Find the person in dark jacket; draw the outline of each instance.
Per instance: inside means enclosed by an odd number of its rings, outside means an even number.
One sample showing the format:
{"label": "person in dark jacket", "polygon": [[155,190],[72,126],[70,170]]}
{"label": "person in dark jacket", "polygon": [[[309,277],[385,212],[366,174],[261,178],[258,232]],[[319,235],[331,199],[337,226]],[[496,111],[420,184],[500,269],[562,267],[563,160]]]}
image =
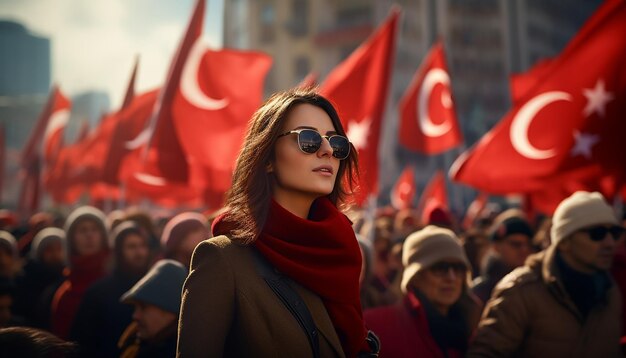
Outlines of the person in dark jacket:
{"label": "person in dark jacket", "polygon": [[39,328],[49,329],[51,296],[53,287],[57,287],[63,281],[63,271],[66,265],[66,240],[66,236],[64,231],[58,228],[49,227],[39,231],[33,240],[28,260],[21,273],[16,280],[16,296],[14,308],[15,312],[26,319],[27,324]]}
{"label": "person in dark jacket", "polygon": [[380,357],[434,357],[462,357],[466,352],[471,334],[479,319],[481,308],[479,302],[467,293],[467,285],[471,267],[459,240],[451,230],[431,225],[408,236],[404,244],[402,261],[405,268],[403,273],[401,287],[405,297],[399,304],[365,310],[364,315],[367,326],[379,335],[381,346]]}
{"label": "person in dark jacket", "polygon": [[181,290],[187,274],[186,268],[177,261],[165,259],[157,262],[143,278],[121,297],[122,303],[129,304],[129,309],[134,307],[133,324],[128,327],[119,340],[119,344],[122,352],[120,358],[145,358],[174,357],[176,354],[178,315],[181,302]]}
{"label": "person in dark jacket", "polygon": [[147,271],[151,262],[149,242],[149,238],[144,231],[135,223],[127,221],[118,225],[111,235],[111,243],[115,253],[113,270],[111,274],[96,282],[87,290],[78,311],[71,331],[70,338],[80,344],[81,355],[91,357],[118,357],[120,352],[117,346],[119,338],[125,329],[132,321],[132,307],[121,303],[119,298],[132,287]]}
{"label": "person in dark jacket", "polygon": [[529,257],[525,265],[516,269],[499,282],[487,304],[467,357],[621,357],[620,345],[622,300],[619,290],[609,273],[614,254],[623,232],[612,209],[598,192],[591,193],[579,191],[562,201],[555,211],[551,231],[552,242],[548,249]]}
{"label": "person in dark jacket", "polygon": [[483,259],[481,270],[481,275],[475,279],[472,284],[472,292],[485,303],[490,297],[493,289],[496,285],[503,277],[514,269],[523,265],[526,259],[531,252],[531,246],[533,234],[533,230],[520,211],[512,209],[504,212],[497,216],[490,230],[491,249]]}
{"label": "person in dark jacket", "polygon": [[71,213],[66,222],[65,227],[67,242],[69,269],[66,279],[56,291],[52,303],[52,313],[51,317],[52,333],[63,339],[67,339],[76,314],[85,292],[93,283],[105,275],[110,253],[104,214],[96,208],[88,206],[78,208]]}
{"label": "person in dark jacket", "polygon": [[12,280],[14,279],[18,270],[18,266],[19,258],[16,239],[12,234],[6,231],[0,230],[0,277],[3,277]]}

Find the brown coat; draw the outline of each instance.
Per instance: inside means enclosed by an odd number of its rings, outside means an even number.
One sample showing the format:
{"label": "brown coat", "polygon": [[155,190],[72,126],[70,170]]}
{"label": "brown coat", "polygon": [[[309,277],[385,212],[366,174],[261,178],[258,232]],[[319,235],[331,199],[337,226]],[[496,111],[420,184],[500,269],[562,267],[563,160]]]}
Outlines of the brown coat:
{"label": "brown coat", "polygon": [[[177,356],[185,357],[312,357],[313,355],[307,336],[295,318],[257,272],[252,254],[252,247],[235,244],[225,236],[219,236],[203,242],[197,247],[193,255],[190,273],[183,288],[178,337]],[[321,357],[344,357],[339,339],[321,299],[314,293],[294,283],[294,287],[308,307],[318,329],[320,353]]]}
{"label": "brown coat", "polygon": [[615,284],[608,290],[606,302],[593,308],[585,320],[563,286],[555,259],[556,247],[552,246],[545,251],[530,257],[525,266],[519,268],[503,278],[494,290],[493,294],[486,306],[474,340],[467,357],[620,357],[619,341],[621,330],[620,314],[621,310],[621,296]]}

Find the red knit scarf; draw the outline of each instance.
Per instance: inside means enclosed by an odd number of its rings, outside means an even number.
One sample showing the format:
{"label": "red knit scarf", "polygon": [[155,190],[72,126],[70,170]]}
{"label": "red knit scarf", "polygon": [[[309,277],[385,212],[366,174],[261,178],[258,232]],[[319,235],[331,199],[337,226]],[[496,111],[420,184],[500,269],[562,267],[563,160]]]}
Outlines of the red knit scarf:
{"label": "red knit scarf", "polygon": [[303,286],[318,294],[322,300],[335,328],[347,357],[355,357],[359,351],[370,351],[365,340],[367,333],[362,316],[358,282],[361,265],[361,255],[355,234],[348,219],[326,198],[320,198],[314,202],[308,219],[299,218],[272,200],[267,221],[263,230],[255,244],[259,251],[279,270]]}

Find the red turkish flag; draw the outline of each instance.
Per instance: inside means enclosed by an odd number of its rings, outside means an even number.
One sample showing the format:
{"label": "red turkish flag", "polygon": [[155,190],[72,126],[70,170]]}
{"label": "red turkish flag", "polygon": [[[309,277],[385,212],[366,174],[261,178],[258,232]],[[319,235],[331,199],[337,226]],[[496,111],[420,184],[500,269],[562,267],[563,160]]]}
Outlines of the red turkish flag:
{"label": "red turkish flag", "polygon": [[400,102],[400,116],[399,139],[401,144],[409,149],[432,155],[441,153],[457,146],[462,142],[462,134],[456,117],[454,104],[452,99],[450,78],[446,63],[443,43],[440,41],[435,43],[421,65],[412,82]]}
{"label": "red turkish flag", "polygon": [[53,165],[53,163],[57,156],[60,149],[63,145],[64,130],[69,120],[70,115],[71,103],[61,92],[58,88],[54,92],[54,98],[51,112],[43,138],[43,150],[45,162],[47,166]]}
{"label": "red turkish flag", "polygon": [[247,125],[252,115],[262,103],[264,79],[271,66],[272,58],[260,52],[229,50],[209,50],[199,38],[193,46],[185,63],[179,85],[173,101],[172,113],[177,135],[193,167],[193,171],[197,170],[199,178],[192,175],[191,185],[201,187],[208,186],[212,192],[224,193],[230,188],[232,173],[245,136]]}
{"label": "red turkish flag", "polygon": [[189,23],[176,53],[170,66],[164,87],[160,91],[154,111],[145,129],[131,141],[126,143],[126,147],[138,151],[126,157],[132,162],[139,166],[129,178],[123,178],[127,183],[129,189],[152,197],[158,193],[168,194],[168,184],[186,186],[189,179],[190,170],[187,157],[176,134],[176,129],[172,115],[172,106],[179,87],[184,65],[188,58],[194,44],[201,35],[202,31],[206,5],[204,0],[198,0],[196,4]]}
{"label": "red turkish flag", "polygon": [[467,230],[467,229],[471,228],[474,223],[481,213],[485,208],[489,197],[486,193],[480,192],[468,207],[465,214],[462,224],[463,228]]}
{"label": "red turkish flag", "polygon": [[412,166],[407,166],[403,171],[399,177],[391,191],[391,205],[398,210],[407,209],[413,207],[413,202],[416,192],[414,170]]}
{"label": "red turkish flag", "polygon": [[623,137],[626,132],[626,121],[622,120],[626,112],[626,73],[623,69],[626,58],[626,2],[619,0],[610,0],[605,2],[587,22],[565,50],[549,65],[550,71],[543,71],[545,75],[503,119],[499,124],[482,138],[477,145],[458,159],[451,170],[451,175],[455,180],[491,193],[536,192],[564,180],[581,183],[591,178],[612,177],[620,181],[626,171],[626,151],[622,150]]}
{"label": "red turkish flag", "polygon": [[542,59],[535,64],[531,69],[524,73],[514,74],[510,76],[510,84],[511,98],[514,105],[525,102],[525,96],[532,92],[533,88],[539,84],[540,84],[542,79],[549,74],[553,67],[551,67],[554,63],[554,59]]}
{"label": "red turkish flag", "polygon": [[417,209],[421,216],[421,214],[427,206],[437,206],[447,210],[449,208],[447,191],[444,173],[440,170],[437,170],[423,191],[419,200]]}
{"label": "red turkish flag", "polygon": [[382,121],[391,78],[391,73],[395,52],[397,27],[400,10],[395,7],[385,22],[358,48],[332,71],[320,88],[320,93],[328,98],[334,103],[349,138],[359,155],[360,189],[355,196],[356,203],[362,205],[370,194],[378,194],[378,153]]}
{"label": "red turkish flag", "polygon": [[58,87],[54,86],[52,89],[47,102],[38,120],[36,125],[22,151],[22,174],[24,177],[22,184],[18,206],[23,215],[28,216],[38,210],[41,197],[41,170],[42,160],[45,160],[49,169],[57,159],[60,150],[62,146],[63,130],[69,118],[69,109],[71,105],[68,99],[63,95]]}

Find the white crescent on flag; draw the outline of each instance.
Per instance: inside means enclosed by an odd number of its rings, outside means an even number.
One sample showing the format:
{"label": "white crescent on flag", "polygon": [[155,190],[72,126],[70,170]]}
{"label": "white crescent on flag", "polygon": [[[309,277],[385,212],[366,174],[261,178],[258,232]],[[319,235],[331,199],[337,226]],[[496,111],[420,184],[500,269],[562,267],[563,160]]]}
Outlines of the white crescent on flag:
{"label": "white crescent on flag", "polygon": [[[433,123],[430,117],[428,104],[431,93],[436,84],[440,83],[449,88],[450,79],[447,73],[443,69],[435,68],[429,71],[425,77],[419,91],[418,102],[418,124],[424,135],[431,137],[438,137],[443,135],[452,129],[452,124],[447,121],[440,124]],[[442,105],[447,108],[451,108],[452,102],[448,93],[447,96],[441,98]]]}
{"label": "white crescent on flag", "polygon": [[557,91],[551,91],[539,95],[526,102],[513,118],[510,128],[510,139],[514,149],[521,155],[530,159],[547,159],[554,156],[558,153],[554,148],[541,150],[533,146],[530,142],[528,136],[528,128],[538,112],[550,103],[563,100],[566,101],[572,101],[571,95],[565,92]]}
{"label": "white crescent on flag", "polygon": [[201,37],[194,42],[182,71],[180,83],[180,91],[187,101],[198,108],[206,110],[219,110],[225,108],[229,102],[227,98],[219,99],[211,98],[204,94],[198,83],[198,68],[201,62],[203,56],[208,48]]}

